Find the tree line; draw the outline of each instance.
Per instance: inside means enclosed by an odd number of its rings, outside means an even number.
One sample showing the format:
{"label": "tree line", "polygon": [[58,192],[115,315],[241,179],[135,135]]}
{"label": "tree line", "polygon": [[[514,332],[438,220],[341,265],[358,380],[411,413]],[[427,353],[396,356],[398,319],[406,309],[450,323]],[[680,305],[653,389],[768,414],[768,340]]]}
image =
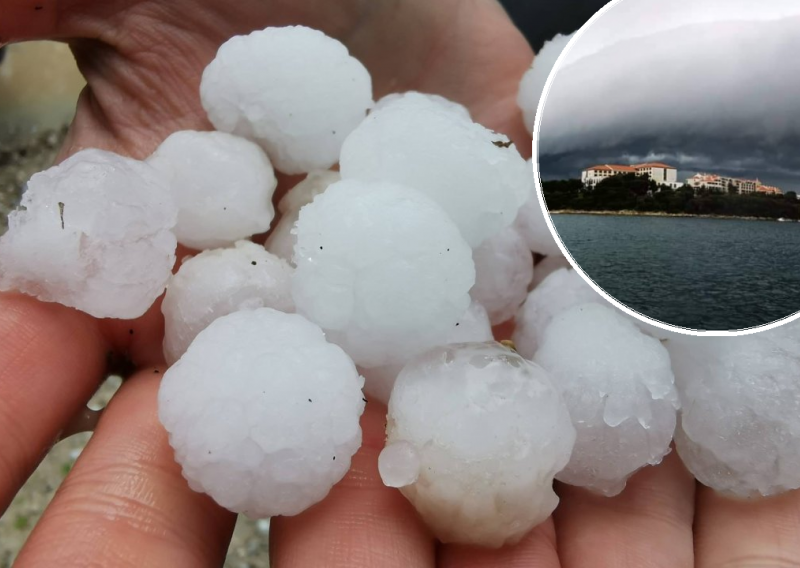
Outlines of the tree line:
{"label": "tree line", "polygon": [[674,190],[668,186],[659,184],[647,176],[639,176],[633,173],[607,177],[592,188],[584,188],[580,179],[544,181],[542,185],[545,199],[549,210],[601,211],[620,211],[625,210],[682,214],[753,217],[800,219],[800,203],[795,192],[790,191],[782,195],[748,194],[739,195],[732,186],[724,193],[703,188],[696,189],[685,185]]}

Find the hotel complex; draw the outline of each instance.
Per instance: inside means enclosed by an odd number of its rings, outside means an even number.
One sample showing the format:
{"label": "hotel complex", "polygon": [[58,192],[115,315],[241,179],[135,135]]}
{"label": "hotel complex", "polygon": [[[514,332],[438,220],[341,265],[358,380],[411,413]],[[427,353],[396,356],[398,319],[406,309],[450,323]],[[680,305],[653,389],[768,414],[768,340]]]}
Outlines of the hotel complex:
{"label": "hotel complex", "polygon": [[776,187],[764,185],[758,179],[754,180],[734,178],[713,174],[699,173],[685,181],[688,185],[696,189],[705,187],[710,190],[720,192],[727,192],[732,186],[738,194],[752,194],[756,193],[778,195],[784,193]]}
{"label": "hotel complex", "polygon": [[581,179],[585,187],[593,187],[602,180],[612,176],[626,174],[647,175],[653,180],[662,185],[668,185],[674,189],[681,186],[677,181],[677,169],[666,164],[653,162],[627,166],[607,164],[594,166],[583,170]]}
{"label": "hotel complex", "polygon": [[[633,165],[620,165],[606,164],[593,166],[582,171],[581,177],[584,187],[592,188],[608,177],[627,174],[648,175],[650,179],[661,185],[665,185],[675,189],[684,185],[677,181],[677,169],[664,163],[653,162]],[[779,188],[762,184],[758,179],[752,180],[728,177],[714,174],[698,173],[686,180],[686,184],[696,190],[703,188],[718,192],[727,192],[732,186],[738,194],[764,194],[779,195],[783,193]]]}

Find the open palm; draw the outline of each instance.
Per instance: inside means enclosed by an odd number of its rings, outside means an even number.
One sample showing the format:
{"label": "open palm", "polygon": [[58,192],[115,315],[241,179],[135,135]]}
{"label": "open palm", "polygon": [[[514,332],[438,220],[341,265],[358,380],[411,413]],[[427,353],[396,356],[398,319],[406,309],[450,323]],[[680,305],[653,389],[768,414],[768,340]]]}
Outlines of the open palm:
{"label": "open palm", "polygon": [[[304,24],[342,40],[373,75],[375,96],[412,89],[440,94],[467,105],[476,121],[510,136],[525,155],[531,145],[515,102],[518,83],[533,53],[495,0],[71,0],[0,0],[0,42],[52,37],[69,41],[88,83],[61,157],[86,147],[100,147],[142,159],[175,130],[211,128],[199,103],[199,77],[221,43],[232,36],[272,25]],[[221,566],[235,519],[205,496],[192,492],[183,479],[156,416],[156,393],[163,364],[161,349],[163,325],[157,306],[136,322],[98,321],[80,312],[11,293],[0,296],[0,433],[0,513],[4,510],[51,443],[82,408],[108,370],[109,361],[125,359],[136,369],[104,414],[90,442],[21,552],[16,566]],[[384,487],[377,474],[377,456],[383,444],[385,408],[370,402],[363,418],[364,442],[348,475],[323,502],[299,516],[273,519],[270,548],[276,568],[321,566],[366,567],[594,567],[787,566],[800,566],[800,498],[793,494],[755,504],[728,502],[695,485],[675,455],[635,476],[624,493],[615,499],[595,497],[579,489],[561,486],[562,503],[554,516],[515,546],[494,552],[436,543],[398,491]]]}

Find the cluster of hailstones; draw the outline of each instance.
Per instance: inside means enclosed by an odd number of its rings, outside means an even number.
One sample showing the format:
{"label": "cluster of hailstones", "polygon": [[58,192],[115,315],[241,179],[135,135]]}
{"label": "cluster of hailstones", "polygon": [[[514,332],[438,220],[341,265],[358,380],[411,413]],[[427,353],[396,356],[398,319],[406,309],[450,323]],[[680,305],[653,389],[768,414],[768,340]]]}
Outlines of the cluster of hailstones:
{"label": "cluster of hailstones", "polygon": [[[165,356],[170,365],[159,392],[159,415],[189,484],[229,509],[255,517],[297,514],[317,502],[344,476],[362,440],[359,422],[367,397],[388,403],[386,445],[378,461],[383,481],[406,496],[442,541],[497,546],[516,541],[557,507],[553,478],[613,497],[639,468],[662,461],[673,439],[685,464],[703,484],[736,496],[770,495],[800,486],[800,327],[793,325],[742,338],[667,337],[658,329],[644,328],[606,303],[567,264],[549,233],[533,189],[532,169],[506,137],[473,122],[466,108],[440,97],[409,92],[373,102],[370,74],[341,43],[307,27],[270,28],[227,41],[204,72],[199,96],[217,132],[175,132],[144,162],[90,148],[33,177],[0,242],[0,286],[80,309],[98,318],[137,318],[164,292]],[[548,70],[536,65],[524,80],[519,101],[530,121]],[[289,174],[308,175],[277,203],[281,220],[273,227],[274,168]],[[492,340],[492,324],[515,321],[515,350]],[[173,277],[177,243],[203,252],[184,260]],[[246,240],[272,229],[265,247]]]}

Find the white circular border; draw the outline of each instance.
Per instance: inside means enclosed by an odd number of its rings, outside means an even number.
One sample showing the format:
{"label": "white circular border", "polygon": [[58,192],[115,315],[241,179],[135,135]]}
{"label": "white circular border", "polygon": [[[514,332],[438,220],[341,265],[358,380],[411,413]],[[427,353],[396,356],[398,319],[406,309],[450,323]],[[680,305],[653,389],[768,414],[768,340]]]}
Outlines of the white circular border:
{"label": "white circular border", "polygon": [[685,335],[701,337],[732,337],[749,335],[776,328],[800,318],[800,311],[786,317],[767,324],[738,330],[698,330],[676,326],[653,319],[626,306],[607,293],[589,277],[571,255],[555,228],[544,197],[538,164],[538,145],[543,111],[550,88],[559,68],[573,44],[579,40],[584,31],[616,5],[625,0],[612,0],[592,16],[574,35],[559,55],[547,79],[538,104],[532,136],[532,160],[535,185],[543,215],[549,229],[563,255],[586,282],[600,295],[618,309],[638,320],[669,332]]}

